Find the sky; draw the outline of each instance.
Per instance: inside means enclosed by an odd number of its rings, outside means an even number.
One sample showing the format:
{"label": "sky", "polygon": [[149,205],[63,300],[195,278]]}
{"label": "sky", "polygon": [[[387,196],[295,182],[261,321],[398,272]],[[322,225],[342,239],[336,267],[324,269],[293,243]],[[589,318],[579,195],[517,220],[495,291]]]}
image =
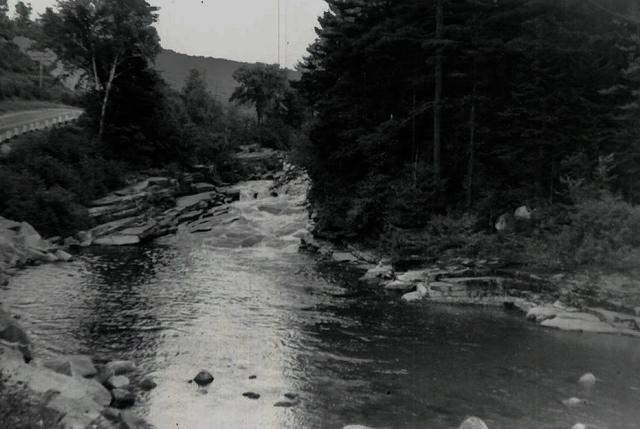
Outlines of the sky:
{"label": "sky", "polygon": [[[251,62],[280,63],[289,67],[293,66],[306,54],[306,48],[315,38],[314,28],[317,24],[317,18],[326,8],[326,3],[322,0],[147,0],[151,4],[160,8],[157,27],[163,47],[182,53]],[[55,5],[56,0],[24,0],[31,3],[36,14],[40,13],[47,7]],[[278,61],[278,1],[280,5],[280,61]],[[9,1],[12,8],[17,0]]]}

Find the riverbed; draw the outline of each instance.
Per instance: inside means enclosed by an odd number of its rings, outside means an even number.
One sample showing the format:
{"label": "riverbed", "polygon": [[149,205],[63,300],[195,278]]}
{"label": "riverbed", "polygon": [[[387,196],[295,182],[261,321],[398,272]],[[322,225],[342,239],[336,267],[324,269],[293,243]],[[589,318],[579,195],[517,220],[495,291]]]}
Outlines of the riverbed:
{"label": "riverbed", "polygon": [[[152,375],[159,386],[148,393],[140,393],[134,410],[157,428],[341,428],[349,423],[381,428],[456,428],[469,414],[481,417],[492,428],[568,429],[580,421],[603,429],[640,428],[640,340],[612,335],[580,334],[546,330],[509,312],[479,308],[400,303],[397,297],[382,294],[349,281],[350,276],[298,250],[299,237],[308,226],[303,188],[294,186],[272,195],[269,181],[254,181],[239,185],[242,198],[206,232],[193,234],[183,231],[149,245],[115,248],[92,247],[79,252],[72,263],[43,265],[22,271],[0,293],[1,301],[22,320],[40,354],[85,353],[100,361],[131,359],[139,364],[139,374]],[[202,368],[214,374],[215,381],[205,389],[187,382]],[[586,390],[576,382],[584,372],[593,372],[599,378],[594,388]],[[274,407],[288,393],[298,396],[291,407]],[[587,401],[582,406],[569,408],[561,402],[573,396]],[[258,393],[258,400],[242,396],[244,392]]]}

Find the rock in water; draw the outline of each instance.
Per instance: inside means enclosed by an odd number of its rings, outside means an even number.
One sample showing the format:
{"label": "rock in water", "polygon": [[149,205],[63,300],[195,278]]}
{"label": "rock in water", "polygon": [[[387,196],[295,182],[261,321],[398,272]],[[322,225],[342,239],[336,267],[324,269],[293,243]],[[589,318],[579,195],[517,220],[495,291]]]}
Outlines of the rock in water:
{"label": "rock in water", "polygon": [[250,399],[256,400],[260,398],[260,394],[258,394],[254,392],[246,392],[241,395],[243,396]]}
{"label": "rock in water", "polygon": [[573,408],[585,405],[587,402],[586,400],[575,397],[572,397],[561,401],[564,405],[569,408]]}
{"label": "rock in water", "polygon": [[54,358],[56,359],[51,359],[43,361],[43,366],[57,373],[69,376],[72,376],[73,372],[72,373],[71,363],[67,360],[62,359],[64,358]]}
{"label": "rock in water", "polygon": [[120,420],[120,424],[119,429],[142,429],[146,426],[143,421],[136,416],[130,411],[124,411],[119,414]]}
{"label": "rock in water", "polygon": [[401,299],[406,302],[413,302],[420,301],[423,297],[423,295],[419,292],[418,291],[414,291],[414,292],[407,293],[402,296]]}
{"label": "rock in water", "polygon": [[214,377],[207,371],[206,370],[202,370],[194,377],[193,381],[195,381],[201,388],[210,384],[214,381]]}
{"label": "rock in water", "polygon": [[139,385],[141,389],[149,391],[157,387],[157,383],[151,378],[149,377],[145,377],[140,381]]}
{"label": "rock in water", "polygon": [[480,419],[476,417],[469,417],[463,422],[459,428],[460,429],[488,429],[488,426]]}
{"label": "rock in water", "polygon": [[56,250],[55,255],[58,261],[65,262],[69,262],[73,259],[72,255],[60,249]]}
{"label": "rock in water", "polygon": [[116,375],[108,379],[106,383],[105,384],[106,387],[112,389],[121,389],[127,387],[130,383],[129,379],[125,376],[120,375]]}
{"label": "rock in water", "polygon": [[29,362],[32,358],[32,347],[29,338],[24,330],[10,315],[1,308],[0,309],[0,339],[10,343],[16,343],[19,350],[23,355],[25,361]]}
{"label": "rock in water", "polygon": [[274,407],[292,407],[297,405],[300,403],[300,399],[296,395],[288,394],[284,396],[286,399],[279,401],[274,404]]}
{"label": "rock in water", "polygon": [[585,387],[591,387],[595,385],[597,379],[596,378],[592,373],[586,373],[579,378],[578,383]]}
{"label": "rock in water", "polygon": [[518,208],[517,208],[514,213],[514,217],[517,219],[526,220],[530,220],[531,218],[531,212],[527,206],[522,206]]}
{"label": "rock in water", "polygon": [[72,355],[68,356],[61,356],[43,361],[43,366],[59,373],[71,376],[72,375],[83,377],[91,377],[97,374],[97,370],[93,364],[90,357],[83,355]]}
{"label": "rock in water", "polygon": [[135,402],[135,397],[133,393],[127,390],[123,389],[114,389],[111,391],[112,397],[112,401],[111,405],[116,408],[125,408],[133,406]]}
{"label": "rock in water", "polygon": [[116,361],[109,362],[106,366],[106,368],[111,371],[116,375],[120,375],[126,373],[131,372],[136,370],[136,366],[134,362],[125,360],[120,360]]}

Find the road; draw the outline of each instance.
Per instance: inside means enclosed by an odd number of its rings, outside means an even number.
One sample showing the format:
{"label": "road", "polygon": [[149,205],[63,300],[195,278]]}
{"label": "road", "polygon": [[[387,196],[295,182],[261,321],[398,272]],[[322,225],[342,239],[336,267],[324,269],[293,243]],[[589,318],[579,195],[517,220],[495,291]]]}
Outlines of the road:
{"label": "road", "polygon": [[0,115],[0,142],[30,131],[46,128],[58,124],[69,122],[75,120],[83,113],[82,109],[71,107],[60,107],[58,108],[47,108],[14,112]]}

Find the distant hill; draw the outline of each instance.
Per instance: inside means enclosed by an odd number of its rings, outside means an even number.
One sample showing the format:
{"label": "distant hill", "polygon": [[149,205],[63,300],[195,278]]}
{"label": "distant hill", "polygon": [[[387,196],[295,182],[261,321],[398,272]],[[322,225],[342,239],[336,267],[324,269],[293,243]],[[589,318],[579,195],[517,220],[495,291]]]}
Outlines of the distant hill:
{"label": "distant hill", "polygon": [[[238,83],[231,76],[239,67],[252,64],[230,60],[199,56],[194,56],[178,53],[172,50],[163,49],[156,59],[155,65],[156,69],[160,72],[165,80],[174,88],[178,90],[182,88],[190,69],[196,69],[204,74],[208,88],[211,94],[224,104],[227,104],[230,97]],[[299,73],[295,71],[289,71],[290,80],[299,78]]]}

